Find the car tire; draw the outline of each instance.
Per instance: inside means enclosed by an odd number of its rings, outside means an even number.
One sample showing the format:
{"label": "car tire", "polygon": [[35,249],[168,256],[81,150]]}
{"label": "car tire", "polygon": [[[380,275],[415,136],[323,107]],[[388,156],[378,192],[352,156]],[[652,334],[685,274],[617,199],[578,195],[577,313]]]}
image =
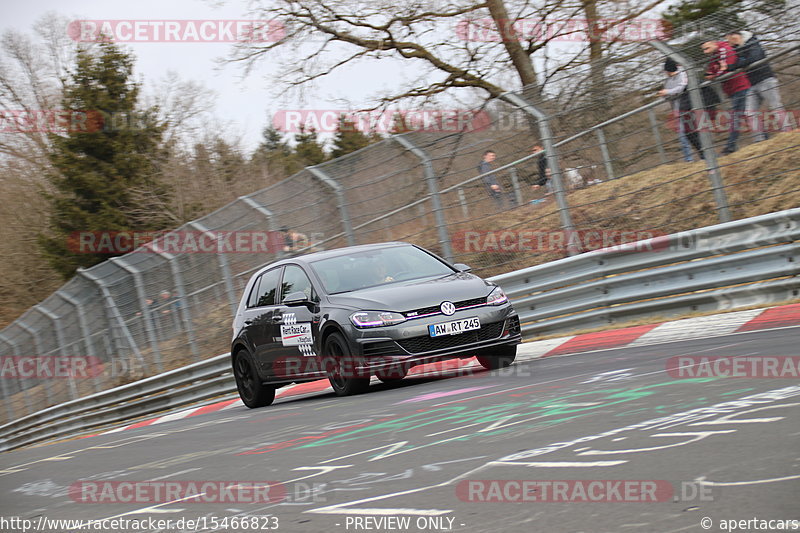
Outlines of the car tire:
{"label": "car tire", "polygon": [[517,346],[513,345],[511,346],[504,346],[485,351],[476,357],[481,366],[488,370],[494,370],[507,367],[515,361]]}
{"label": "car tire", "polygon": [[237,352],[233,364],[233,371],[238,391],[243,403],[250,408],[255,408],[267,406],[273,403],[275,396],[275,387],[263,384],[259,377],[252,358],[246,349],[242,349]]}
{"label": "car tire", "polygon": [[344,338],[338,333],[333,333],[325,339],[323,352],[325,359],[325,369],[334,392],[339,396],[348,396],[365,392],[369,386],[369,375],[364,376],[356,375],[355,369],[363,360],[352,355]]}

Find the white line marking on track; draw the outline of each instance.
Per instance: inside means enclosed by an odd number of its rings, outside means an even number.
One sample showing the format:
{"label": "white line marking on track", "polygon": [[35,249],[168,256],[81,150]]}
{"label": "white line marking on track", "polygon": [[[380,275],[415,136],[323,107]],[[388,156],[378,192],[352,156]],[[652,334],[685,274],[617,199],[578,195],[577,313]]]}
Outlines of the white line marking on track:
{"label": "white line marking on track", "polygon": [[556,461],[548,462],[520,462],[492,461],[487,464],[504,465],[514,465],[534,467],[545,468],[562,468],[601,467],[618,466],[616,465],[627,463],[627,460],[618,460],[614,461],[577,462]]}
{"label": "white line marking on track", "polygon": [[705,481],[704,477],[695,479],[695,483],[704,485],[715,486],[739,486],[761,484],[800,479],[800,475],[793,475],[778,478],[733,482],[717,482]]}
{"label": "white line marking on track", "polygon": [[198,467],[196,468],[192,468],[172,473],[157,477],[151,478],[150,477],[149,481],[154,481],[158,480],[165,479],[190,472],[200,470],[202,469]]}

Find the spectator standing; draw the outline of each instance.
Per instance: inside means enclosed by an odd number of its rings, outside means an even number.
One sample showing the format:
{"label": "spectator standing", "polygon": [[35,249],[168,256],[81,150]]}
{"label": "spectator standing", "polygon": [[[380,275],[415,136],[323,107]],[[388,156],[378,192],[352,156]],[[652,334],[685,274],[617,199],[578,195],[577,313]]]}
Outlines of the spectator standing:
{"label": "spectator standing", "polygon": [[478,166],[478,173],[482,175],[482,180],[490,196],[493,200],[497,209],[500,210],[503,208],[503,197],[502,190],[497,180],[496,176],[492,171],[493,169],[492,164],[496,158],[496,153],[488,149],[484,154],[482,159]]}
{"label": "spectator standing", "polygon": [[[751,84],[744,73],[739,73],[721,82],[723,90],[731,100],[731,123],[727,142],[722,154],[729,154],[735,152],[737,148],[737,142],[740,130],[740,122],[744,115],[747,94]],[[711,80],[721,76],[737,61],[736,53],[728,42],[708,40],[701,45],[702,52],[710,57],[706,73],[706,78]],[[721,68],[724,63],[725,69]]]}
{"label": "spectator standing", "polygon": [[[687,89],[688,81],[688,76],[684,69],[677,64],[673,59],[667,58],[664,65],[664,70],[667,76],[664,84],[664,88],[660,90],[658,94],[670,103],[672,110],[672,115],[677,118],[678,130],[678,135],[683,157],[686,162],[692,162],[693,160],[690,143],[688,137],[690,133],[684,112],[691,110],[691,106],[686,110],[681,109],[682,96]],[[692,146],[699,150],[698,145],[692,142]],[[692,131],[693,136],[697,136],[696,132]]]}
{"label": "spectator standing", "polygon": [[281,232],[283,241],[283,252],[289,252],[296,251],[309,245],[308,237],[304,234],[299,232],[294,229],[290,229],[285,226],[281,228]]}
{"label": "spectator standing", "polygon": [[[751,86],[746,97],[746,111],[750,118],[750,126],[756,141],[762,141],[768,138],[765,128],[765,121],[757,121],[757,112],[764,104],[770,111],[778,113],[781,121],[785,119],[785,114],[778,86],[778,81],[768,62],[766,62],[745,72]],[[766,55],[759,41],[750,31],[731,31],[726,36],[727,42],[734,48],[737,58],[733,65],[721,65],[721,71],[734,70],[748,67],[758,61],[766,59]],[[786,131],[791,129],[784,123],[781,130]]]}
{"label": "spectator standing", "polygon": [[[535,195],[543,187],[547,188],[544,196],[549,196],[551,187],[549,182],[550,178],[550,173],[543,147],[539,144],[532,146],[531,153],[534,154],[538,153],[540,154],[536,159],[536,172],[528,175],[527,180],[531,187]],[[541,203],[545,198],[535,198],[529,203],[534,204]]]}

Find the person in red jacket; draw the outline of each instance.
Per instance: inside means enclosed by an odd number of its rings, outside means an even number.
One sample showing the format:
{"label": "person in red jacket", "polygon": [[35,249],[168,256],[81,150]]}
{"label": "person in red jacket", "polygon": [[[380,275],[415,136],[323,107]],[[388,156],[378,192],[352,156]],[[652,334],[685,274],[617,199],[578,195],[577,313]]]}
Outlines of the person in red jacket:
{"label": "person in red jacket", "polygon": [[[751,85],[745,73],[741,72],[721,82],[723,90],[731,100],[731,115],[729,135],[723,154],[729,154],[735,151],[740,129],[740,122],[745,116],[745,108],[747,92]],[[726,41],[705,41],[701,46],[703,53],[710,57],[706,73],[706,79],[714,79],[727,73],[727,68],[738,60],[735,51]],[[726,64],[726,69],[722,70],[722,64]]]}

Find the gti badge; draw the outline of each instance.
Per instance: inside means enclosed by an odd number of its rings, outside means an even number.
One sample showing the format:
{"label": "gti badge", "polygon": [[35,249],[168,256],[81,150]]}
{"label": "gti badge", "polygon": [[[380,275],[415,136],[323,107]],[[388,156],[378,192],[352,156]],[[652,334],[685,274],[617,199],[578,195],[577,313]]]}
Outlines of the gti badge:
{"label": "gti badge", "polygon": [[446,301],[441,304],[440,309],[443,314],[449,316],[454,314],[456,310],[455,306],[452,302]]}

